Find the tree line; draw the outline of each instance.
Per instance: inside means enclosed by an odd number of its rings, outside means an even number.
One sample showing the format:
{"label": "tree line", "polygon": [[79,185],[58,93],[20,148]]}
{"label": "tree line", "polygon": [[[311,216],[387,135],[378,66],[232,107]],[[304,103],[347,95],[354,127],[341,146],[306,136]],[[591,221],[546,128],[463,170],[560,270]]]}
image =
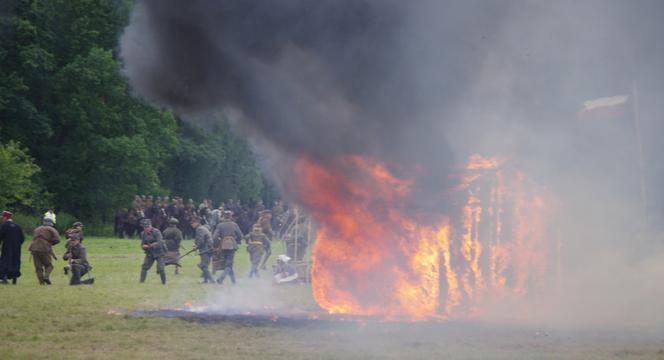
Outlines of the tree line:
{"label": "tree line", "polygon": [[223,119],[203,128],[184,121],[171,112],[154,107],[139,98],[133,97],[116,51],[120,34],[128,22],[132,0],[9,0],[0,5],[0,169],[0,206],[36,211],[48,206],[54,206],[81,219],[96,220],[110,219],[117,208],[127,207],[135,194],[176,194],[185,198],[238,199],[248,203],[261,198],[270,202],[277,194],[261,172],[246,140],[236,137]]}

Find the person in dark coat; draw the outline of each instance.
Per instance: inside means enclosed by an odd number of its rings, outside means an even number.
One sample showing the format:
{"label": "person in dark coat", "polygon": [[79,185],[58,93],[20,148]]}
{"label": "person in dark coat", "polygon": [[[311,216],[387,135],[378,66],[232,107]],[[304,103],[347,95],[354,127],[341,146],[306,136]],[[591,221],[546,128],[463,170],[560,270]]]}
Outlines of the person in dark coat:
{"label": "person in dark coat", "polygon": [[2,216],[2,225],[0,225],[0,243],[1,247],[0,260],[0,283],[4,284],[8,284],[8,279],[12,279],[12,284],[16,285],[17,279],[21,276],[20,269],[21,246],[24,241],[24,235],[20,226],[14,222],[11,218],[13,214],[8,211],[3,211]]}

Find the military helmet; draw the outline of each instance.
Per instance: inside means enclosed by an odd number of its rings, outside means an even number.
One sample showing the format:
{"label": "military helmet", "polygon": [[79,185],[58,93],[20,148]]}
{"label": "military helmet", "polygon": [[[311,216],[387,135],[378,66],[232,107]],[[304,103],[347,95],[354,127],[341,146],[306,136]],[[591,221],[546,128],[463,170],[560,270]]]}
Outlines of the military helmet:
{"label": "military helmet", "polygon": [[152,225],[151,220],[152,219],[145,218],[141,220],[140,223],[142,227],[147,227]]}
{"label": "military helmet", "polygon": [[83,226],[82,222],[76,221],[78,222],[75,222],[71,225],[74,227],[81,227]]}
{"label": "military helmet", "polygon": [[291,258],[284,254],[282,254],[277,257],[277,260],[282,262],[285,263],[289,262],[291,259]]}
{"label": "military helmet", "polygon": [[232,217],[233,213],[232,211],[228,210],[224,210],[223,213],[223,217],[229,219]]}
{"label": "military helmet", "polygon": [[168,221],[170,225],[175,225],[179,224],[178,218],[177,220],[175,217],[171,217]]}
{"label": "military helmet", "polygon": [[255,231],[262,232],[262,226],[259,224],[254,224],[252,227],[252,231]]}

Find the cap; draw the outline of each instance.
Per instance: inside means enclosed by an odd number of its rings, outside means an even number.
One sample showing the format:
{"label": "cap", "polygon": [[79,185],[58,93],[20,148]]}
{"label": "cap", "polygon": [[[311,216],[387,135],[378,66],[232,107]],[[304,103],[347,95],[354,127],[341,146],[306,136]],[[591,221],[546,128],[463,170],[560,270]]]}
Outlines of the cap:
{"label": "cap", "polygon": [[2,213],[2,217],[5,219],[10,219],[13,215],[14,214],[9,211],[3,211]]}
{"label": "cap", "polygon": [[282,254],[277,257],[277,260],[279,260],[285,263],[289,262],[291,259],[291,258],[284,254]]}

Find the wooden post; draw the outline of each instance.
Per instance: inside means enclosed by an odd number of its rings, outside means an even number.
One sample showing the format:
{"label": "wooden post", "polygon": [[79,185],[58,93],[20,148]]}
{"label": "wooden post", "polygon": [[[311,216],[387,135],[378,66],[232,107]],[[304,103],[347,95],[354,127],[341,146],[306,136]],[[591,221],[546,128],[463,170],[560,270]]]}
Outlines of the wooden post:
{"label": "wooden post", "polygon": [[296,261],[299,259],[297,259],[298,249],[298,240],[297,242],[298,237],[299,225],[298,227],[299,216],[299,212],[297,206],[295,209],[295,236],[292,240],[294,241],[294,251],[293,255]]}
{"label": "wooden post", "polygon": [[648,214],[647,209],[647,193],[645,177],[645,166],[641,134],[638,103],[637,83],[633,80],[632,89],[632,97],[633,119],[637,151],[638,162],[640,177],[640,194],[641,198],[642,224],[646,224],[646,218]]}

